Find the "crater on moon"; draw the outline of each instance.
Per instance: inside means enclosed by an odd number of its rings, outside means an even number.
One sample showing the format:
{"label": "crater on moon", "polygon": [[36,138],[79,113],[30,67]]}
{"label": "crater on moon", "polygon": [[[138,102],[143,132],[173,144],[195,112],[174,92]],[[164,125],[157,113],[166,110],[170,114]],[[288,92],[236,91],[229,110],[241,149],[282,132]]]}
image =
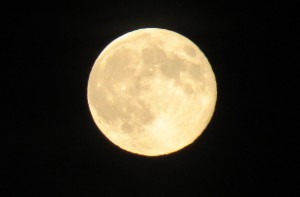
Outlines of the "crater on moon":
{"label": "crater on moon", "polygon": [[204,130],[212,117],[216,100],[216,86],[215,77],[210,65],[205,56],[196,45],[186,38],[174,32],[161,29],[149,28],[131,32],[120,37],[107,46],[97,59],[91,72],[88,84],[88,103],[95,122],[104,135],[115,144],[123,149],[138,154],[152,156],[166,154],[177,151],[193,142]]}

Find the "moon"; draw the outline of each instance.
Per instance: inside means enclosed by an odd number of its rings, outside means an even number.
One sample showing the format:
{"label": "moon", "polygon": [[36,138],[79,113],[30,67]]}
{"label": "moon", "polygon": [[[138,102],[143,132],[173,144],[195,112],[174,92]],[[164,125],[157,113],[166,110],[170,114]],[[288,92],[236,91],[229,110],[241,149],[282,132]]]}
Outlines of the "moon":
{"label": "moon", "polygon": [[217,95],[217,86],[215,76],[211,66],[203,52],[189,39],[175,32],[169,30],[156,28],[145,28],[126,33],[113,41],[103,50],[95,62],[90,73],[87,90],[87,98],[90,111],[94,121],[102,133],[113,143],[122,149],[137,154],[147,156],[156,156],[169,154],[184,148],[194,142],[206,128],[212,117],[215,107]]}

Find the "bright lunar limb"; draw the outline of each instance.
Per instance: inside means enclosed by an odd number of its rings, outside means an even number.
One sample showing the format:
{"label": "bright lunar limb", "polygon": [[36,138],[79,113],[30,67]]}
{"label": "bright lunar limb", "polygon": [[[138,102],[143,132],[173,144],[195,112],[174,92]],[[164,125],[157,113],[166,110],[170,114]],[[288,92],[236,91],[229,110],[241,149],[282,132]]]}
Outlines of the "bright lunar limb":
{"label": "bright lunar limb", "polygon": [[97,59],[91,71],[88,83],[88,103],[93,118],[97,126],[108,139],[116,145],[130,152],[142,155],[153,156],[168,154],[177,151],[190,144],[200,135],[207,126],[214,112],[217,95],[217,87],[214,73],[206,57],[194,43],[180,34],[168,30],[155,28],[146,28],[130,32],[114,40],[103,50]]}

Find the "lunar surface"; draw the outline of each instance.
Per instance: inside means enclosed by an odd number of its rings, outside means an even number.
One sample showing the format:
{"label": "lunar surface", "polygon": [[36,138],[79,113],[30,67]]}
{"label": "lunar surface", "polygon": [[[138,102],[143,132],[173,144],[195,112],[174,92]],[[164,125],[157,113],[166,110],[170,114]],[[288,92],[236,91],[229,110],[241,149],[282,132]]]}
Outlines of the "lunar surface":
{"label": "lunar surface", "polygon": [[217,94],[216,80],[212,69],[206,57],[194,43],[185,37],[172,31],[154,28],[147,28],[130,32],[116,39],[107,46],[98,57],[91,71],[88,83],[88,103],[93,118],[97,126],[110,141],[124,150],[141,155],[154,156],[167,154],[177,151],[190,144],[199,137],[210,121],[214,111]]}

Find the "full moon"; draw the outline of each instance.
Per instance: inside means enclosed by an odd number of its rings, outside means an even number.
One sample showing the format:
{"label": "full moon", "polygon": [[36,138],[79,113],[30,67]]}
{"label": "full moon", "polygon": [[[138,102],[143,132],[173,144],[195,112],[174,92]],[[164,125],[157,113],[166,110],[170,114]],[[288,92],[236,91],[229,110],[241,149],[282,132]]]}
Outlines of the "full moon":
{"label": "full moon", "polygon": [[211,120],[215,107],[217,95],[217,86],[214,73],[208,60],[201,50],[189,39],[173,31],[156,28],[145,28],[126,33],[113,41],[103,50],[93,65],[88,81],[87,96],[89,108],[94,121],[103,134],[113,143],[124,150],[140,155],[151,156],[164,155],[175,152],[189,145],[199,137]]}

